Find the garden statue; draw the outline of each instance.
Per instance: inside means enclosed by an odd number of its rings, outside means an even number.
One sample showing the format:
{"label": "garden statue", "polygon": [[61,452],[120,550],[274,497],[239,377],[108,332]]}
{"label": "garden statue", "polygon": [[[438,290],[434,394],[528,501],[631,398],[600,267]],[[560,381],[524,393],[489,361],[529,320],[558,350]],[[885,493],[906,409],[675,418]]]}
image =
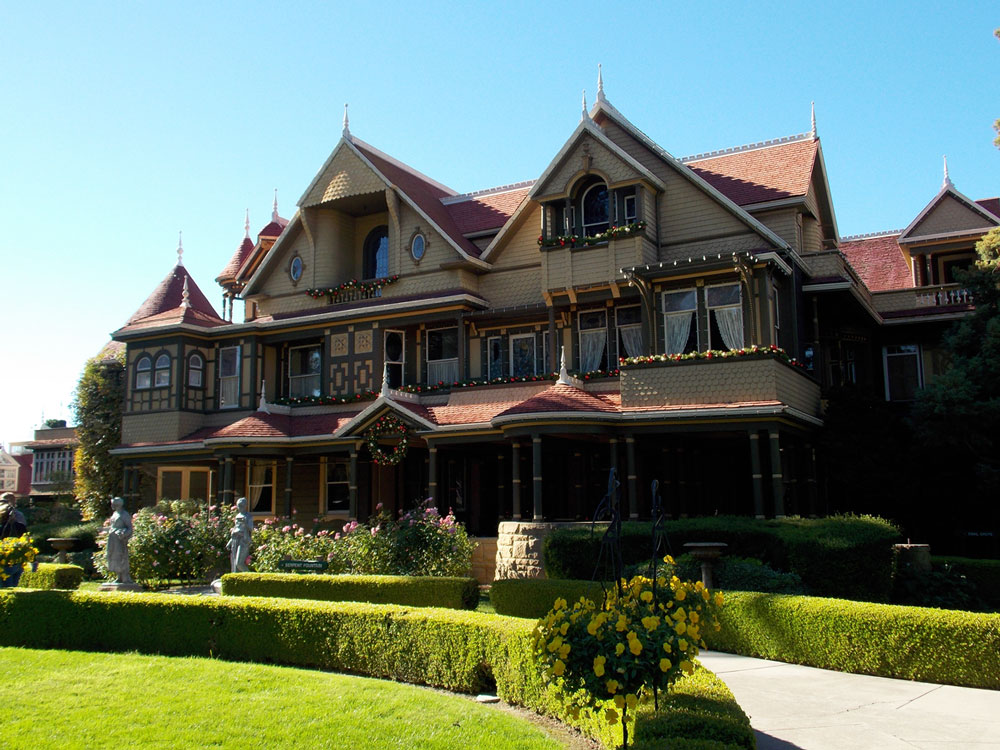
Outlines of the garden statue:
{"label": "garden statue", "polygon": [[133,584],[129,569],[129,561],[128,542],[133,534],[132,516],[124,508],[124,500],[120,497],[114,497],[111,502],[113,512],[109,521],[106,549],[106,564],[109,571],[116,575],[116,584]]}
{"label": "garden statue", "polygon": [[248,572],[249,568],[247,562],[250,554],[251,538],[253,523],[251,515],[247,511],[247,501],[246,497],[241,497],[236,502],[237,511],[227,547],[230,551],[231,573]]}

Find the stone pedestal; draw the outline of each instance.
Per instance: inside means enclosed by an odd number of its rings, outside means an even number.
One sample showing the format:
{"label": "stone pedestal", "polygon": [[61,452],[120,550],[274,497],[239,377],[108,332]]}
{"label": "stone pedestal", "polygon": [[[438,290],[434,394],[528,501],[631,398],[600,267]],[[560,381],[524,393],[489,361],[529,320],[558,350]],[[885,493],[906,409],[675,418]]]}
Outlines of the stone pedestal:
{"label": "stone pedestal", "polygon": [[135,583],[127,583],[107,582],[102,584],[99,588],[100,591],[134,592],[139,592],[144,590],[143,586]]}
{"label": "stone pedestal", "polygon": [[915,571],[930,572],[932,569],[930,545],[924,544],[908,544],[896,544],[895,548],[897,552],[899,564],[909,563]]}
{"label": "stone pedestal", "polygon": [[[499,524],[497,543],[495,576],[496,580],[515,578],[545,578],[545,573],[542,553],[545,538],[557,529],[568,528],[590,528],[591,523],[506,521]],[[606,524],[598,524],[598,533],[603,533]]]}
{"label": "stone pedestal", "polygon": [[67,556],[67,552],[73,549],[76,543],[76,538],[48,538],[47,541],[57,552],[57,557],[56,562],[60,564],[66,564],[68,560]]}

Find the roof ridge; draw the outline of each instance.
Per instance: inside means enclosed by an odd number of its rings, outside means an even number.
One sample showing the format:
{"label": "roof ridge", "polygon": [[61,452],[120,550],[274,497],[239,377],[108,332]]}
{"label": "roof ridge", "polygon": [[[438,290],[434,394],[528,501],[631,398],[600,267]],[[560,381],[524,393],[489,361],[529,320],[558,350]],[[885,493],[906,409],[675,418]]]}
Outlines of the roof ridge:
{"label": "roof ridge", "polygon": [[354,146],[364,148],[372,152],[377,156],[387,161],[393,165],[407,172],[421,180],[447,193],[451,196],[457,195],[456,191],[397,159],[355,136],[351,135],[346,137]]}
{"label": "roof ridge", "polygon": [[682,163],[745,152],[752,150],[808,140],[816,138],[812,133],[801,133],[793,135],[751,143],[739,146],[686,156],[679,159]]}
{"label": "roof ridge", "polygon": [[842,242],[893,236],[897,236],[902,233],[902,229],[895,229],[893,230],[885,230],[878,232],[865,233],[843,236],[840,238]]}
{"label": "roof ridge", "polygon": [[527,187],[532,187],[537,180],[531,179],[498,186],[460,194],[457,194],[440,199],[443,204],[447,205],[487,195],[509,192]]}

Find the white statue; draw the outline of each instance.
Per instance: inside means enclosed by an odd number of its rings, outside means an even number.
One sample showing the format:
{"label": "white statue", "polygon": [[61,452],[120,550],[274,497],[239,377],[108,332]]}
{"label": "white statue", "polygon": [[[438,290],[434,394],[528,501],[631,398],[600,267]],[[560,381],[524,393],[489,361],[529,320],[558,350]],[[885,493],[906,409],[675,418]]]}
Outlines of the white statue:
{"label": "white statue", "polygon": [[246,561],[250,555],[251,539],[253,524],[252,517],[247,511],[247,500],[244,496],[237,500],[236,506],[238,511],[234,520],[234,525],[231,530],[230,539],[226,546],[230,551],[231,573],[250,571]]}
{"label": "white statue", "polygon": [[113,511],[110,521],[107,539],[106,552],[106,563],[108,570],[116,575],[118,584],[133,584],[129,568],[128,540],[133,536],[133,528],[132,517],[124,508],[124,500],[120,497],[114,497],[111,502]]}

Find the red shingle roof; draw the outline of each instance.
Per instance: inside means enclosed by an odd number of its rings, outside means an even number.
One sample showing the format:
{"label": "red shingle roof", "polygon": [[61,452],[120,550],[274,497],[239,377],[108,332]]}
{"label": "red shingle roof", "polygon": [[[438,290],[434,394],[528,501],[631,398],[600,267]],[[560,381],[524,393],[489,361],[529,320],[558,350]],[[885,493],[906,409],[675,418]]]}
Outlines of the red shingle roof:
{"label": "red shingle roof", "polygon": [[912,273],[898,242],[899,232],[887,235],[841,242],[840,248],[869,290],[873,292],[914,287]]}
{"label": "red shingle roof", "polygon": [[445,200],[445,206],[461,233],[466,234],[501,228],[527,196],[533,183],[506,190],[486,191],[468,196]]}
{"label": "red shingle roof", "polygon": [[810,138],[764,146],[704,157],[699,155],[681,160],[710,184],[738,205],[742,206],[790,197],[805,195],[808,191],[818,147],[818,140]]}
{"label": "red shingle roof", "polygon": [[976,200],[975,202],[1000,219],[1000,198],[992,198]]}
{"label": "red shingle roof", "polygon": [[249,237],[245,237],[225,267],[216,278],[216,281],[220,283],[227,281],[235,280],[238,272],[246,260],[254,250],[254,243]]}
{"label": "red shingle roof", "polygon": [[619,413],[619,407],[613,403],[608,394],[592,394],[574,386],[557,383],[545,390],[504,411],[499,416],[510,416],[546,412]]}
{"label": "red shingle roof", "polygon": [[216,429],[202,439],[227,438],[284,437],[329,436],[359,413],[359,411],[341,412],[326,414],[298,416],[257,412],[230,425]]}
{"label": "red shingle roof", "polygon": [[178,264],[174,266],[168,274],[154,290],[136,312],[128,320],[125,326],[130,326],[140,321],[162,313],[175,310],[181,306],[184,282],[187,278],[190,309],[201,313],[209,319],[224,323],[183,265]]}

